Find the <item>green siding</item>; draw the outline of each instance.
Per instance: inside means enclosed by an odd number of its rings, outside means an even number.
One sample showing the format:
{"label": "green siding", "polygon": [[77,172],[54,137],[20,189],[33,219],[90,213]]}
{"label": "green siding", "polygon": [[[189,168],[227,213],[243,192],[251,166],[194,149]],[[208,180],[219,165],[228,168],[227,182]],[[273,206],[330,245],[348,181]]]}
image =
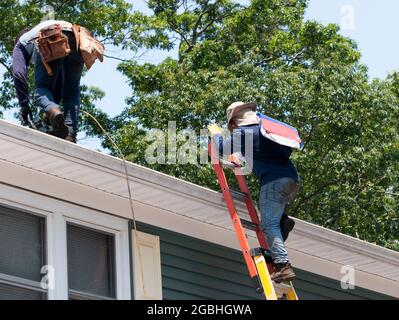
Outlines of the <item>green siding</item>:
{"label": "green siding", "polygon": [[[138,228],[140,231],[160,236],[163,294],[164,299],[168,300],[181,299],[218,299],[231,300],[262,299],[262,296],[258,295],[253,288],[241,252],[221,246],[149,225],[139,224]],[[296,269],[297,279],[294,284],[300,299],[316,299],[320,300],[331,299],[389,299],[390,297],[361,288],[353,290],[342,290],[338,281],[300,270]]]}

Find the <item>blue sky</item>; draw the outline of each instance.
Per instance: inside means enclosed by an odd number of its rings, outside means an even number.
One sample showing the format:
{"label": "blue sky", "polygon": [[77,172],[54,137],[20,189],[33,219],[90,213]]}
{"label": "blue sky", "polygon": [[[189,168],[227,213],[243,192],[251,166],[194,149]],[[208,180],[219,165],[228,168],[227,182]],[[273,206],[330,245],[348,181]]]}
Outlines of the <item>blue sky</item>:
{"label": "blue sky", "polygon": [[[399,20],[397,16],[399,9],[399,0],[310,0],[310,4],[306,14],[306,19],[313,19],[324,23],[336,23],[342,26],[341,33],[353,39],[357,42],[362,55],[362,62],[368,66],[370,76],[383,78],[391,71],[399,68],[399,43],[397,35],[399,28]],[[106,59],[103,64],[96,63],[82,81],[86,84],[99,87],[106,92],[106,97],[98,104],[100,108],[112,116],[116,115],[124,109],[126,97],[130,96],[131,92],[126,80],[116,69],[119,62],[111,59]],[[145,54],[139,61],[144,62],[158,63],[168,55],[175,55],[175,52],[168,53],[153,51]],[[136,10],[147,11],[144,0],[131,0]],[[80,141],[80,144],[95,148],[99,147],[96,140]],[[12,118],[13,111],[6,113],[6,119],[15,122]],[[112,55],[118,55],[118,52],[107,52]],[[245,4],[248,0],[241,0]]]}

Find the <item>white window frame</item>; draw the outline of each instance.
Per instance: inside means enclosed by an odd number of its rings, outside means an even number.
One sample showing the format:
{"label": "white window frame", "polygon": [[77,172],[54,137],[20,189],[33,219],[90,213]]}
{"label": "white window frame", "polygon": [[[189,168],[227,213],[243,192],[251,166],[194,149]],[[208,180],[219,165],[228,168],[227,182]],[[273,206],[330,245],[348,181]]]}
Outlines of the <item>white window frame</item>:
{"label": "white window frame", "polygon": [[67,224],[71,223],[78,226],[89,228],[95,231],[104,232],[114,236],[116,300],[131,300],[130,256],[129,231],[130,233],[128,220],[106,214],[101,212],[43,196],[19,189],[0,184],[0,204],[16,210],[44,217],[46,222],[47,265],[54,267],[54,289],[47,289],[47,300],[68,300],[68,278],[67,249]]}
{"label": "white window frame", "polygon": [[[160,240],[159,236],[154,235],[132,230],[131,238],[132,242],[133,269],[134,297],[135,300],[162,300],[162,280],[161,267],[160,244]],[[150,252],[150,256],[142,256],[148,254],[148,250],[143,251],[144,247],[151,250]],[[143,265],[146,260],[150,260],[150,265]],[[143,276],[144,278],[144,289],[143,286]],[[143,274],[141,271],[143,267]]]}
{"label": "white window frame", "polygon": [[[112,222],[107,219],[103,220],[96,216],[95,221],[87,222],[93,218],[92,216],[85,215],[85,220],[72,218],[68,216],[65,216],[65,227],[69,223],[79,227],[88,228],[94,231],[102,232],[110,235],[114,237],[114,241],[115,265],[115,278],[116,292],[115,290],[117,300],[124,299],[123,286],[124,288],[124,279],[122,276],[123,274],[122,257],[124,251],[124,255],[128,257],[129,248],[123,245],[123,231],[112,229],[108,227]],[[129,283],[130,281],[130,272],[129,274]],[[126,237],[127,242],[128,244],[128,237]],[[105,224],[98,224],[102,222]],[[103,226],[107,224],[107,227]],[[128,229],[126,229],[126,234]]]}

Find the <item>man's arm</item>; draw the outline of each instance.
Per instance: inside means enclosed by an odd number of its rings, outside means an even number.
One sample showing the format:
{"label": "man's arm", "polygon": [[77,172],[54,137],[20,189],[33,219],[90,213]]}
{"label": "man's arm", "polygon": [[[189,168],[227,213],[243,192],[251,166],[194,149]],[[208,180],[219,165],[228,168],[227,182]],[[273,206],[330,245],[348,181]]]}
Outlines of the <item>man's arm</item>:
{"label": "man's arm", "polygon": [[231,135],[225,139],[223,137],[221,134],[218,134],[213,137],[213,138],[217,146],[219,151],[219,155],[223,155],[227,156],[233,153],[232,148],[232,142],[233,138],[232,135]]}
{"label": "man's arm", "polygon": [[28,70],[29,63],[32,55],[33,49],[29,48],[25,48],[21,43],[17,43],[14,49],[13,54],[13,58],[12,69],[14,82],[16,89],[17,97],[19,102],[20,108],[20,114],[24,125],[28,125],[28,118],[31,114],[31,111],[29,105],[30,100],[28,80],[27,78]]}
{"label": "man's arm", "polygon": [[236,130],[226,138],[222,138],[224,137],[220,134],[216,134],[214,137],[214,140],[218,146],[219,154],[224,156],[228,156],[234,153],[240,153],[245,156],[245,136],[242,131],[238,129],[239,130]]}
{"label": "man's arm", "polygon": [[208,125],[208,129],[211,135],[212,139],[215,143],[218,149],[219,155],[228,156],[234,153],[240,153],[245,156],[245,135],[243,131],[239,129],[232,131],[234,132],[224,139],[222,135],[222,129],[215,124]]}

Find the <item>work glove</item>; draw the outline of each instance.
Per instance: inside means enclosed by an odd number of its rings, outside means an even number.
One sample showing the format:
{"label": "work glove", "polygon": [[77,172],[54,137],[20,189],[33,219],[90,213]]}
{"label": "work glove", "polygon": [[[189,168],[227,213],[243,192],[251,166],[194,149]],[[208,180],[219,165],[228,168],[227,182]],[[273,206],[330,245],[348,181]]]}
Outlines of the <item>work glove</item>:
{"label": "work glove", "polygon": [[216,135],[221,135],[222,133],[222,128],[220,127],[216,124],[210,124],[208,127],[209,132],[212,137]]}

